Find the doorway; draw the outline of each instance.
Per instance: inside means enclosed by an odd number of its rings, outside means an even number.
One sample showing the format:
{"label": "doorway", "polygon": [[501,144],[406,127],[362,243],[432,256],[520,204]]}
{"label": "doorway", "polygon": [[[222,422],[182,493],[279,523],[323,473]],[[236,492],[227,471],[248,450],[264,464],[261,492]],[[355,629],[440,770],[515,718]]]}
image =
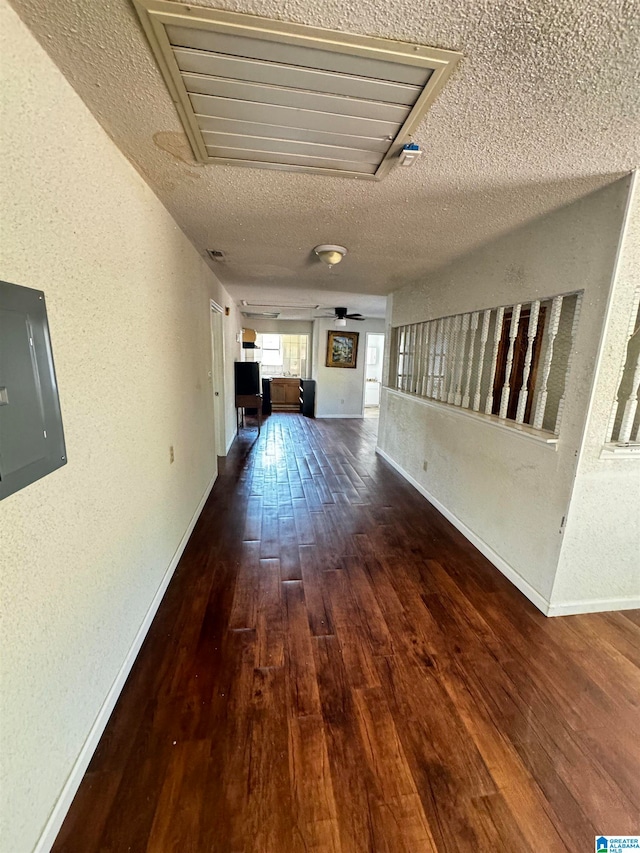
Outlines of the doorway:
{"label": "doorway", "polygon": [[224,360],[223,308],[211,299],[211,363],[210,382],[212,390],[214,442],[215,451],[217,456],[225,456],[227,450],[226,446],[225,429]]}
{"label": "doorway", "polygon": [[366,357],[364,391],[364,411],[365,417],[376,417],[379,411],[382,378],[385,337],[383,333],[366,333]]}

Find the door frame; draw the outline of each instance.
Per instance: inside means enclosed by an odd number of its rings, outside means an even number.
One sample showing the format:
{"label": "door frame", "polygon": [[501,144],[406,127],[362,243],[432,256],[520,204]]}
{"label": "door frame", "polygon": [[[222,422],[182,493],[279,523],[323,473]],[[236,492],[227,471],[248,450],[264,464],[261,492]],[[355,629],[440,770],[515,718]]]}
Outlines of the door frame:
{"label": "door frame", "polygon": [[[362,416],[364,417],[366,397],[367,369],[367,356],[369,345],[369,340],[370,336],[381,336],[384,340],[383,348],[382,352],[383,362],[381,366],[381,373],[383,378],[384,374],[384,353],[386,342],[386,331],[378,332],[372,332],[366,331],[365,336],[364,363],[362,397]],[[380,381],[380,394],[378,407],[381,404],[382,390],[382,377]]]}
{"label": "door frame", "polygon": [[224,309],[211,298],[210,303],[211,357],[211,368],[209,375],[212,395],[214,438],[215,451],[217,456],[226,456],[227,451],[226,442],[226,415],[224,379],[225,373],[224,330],[223,325]]}

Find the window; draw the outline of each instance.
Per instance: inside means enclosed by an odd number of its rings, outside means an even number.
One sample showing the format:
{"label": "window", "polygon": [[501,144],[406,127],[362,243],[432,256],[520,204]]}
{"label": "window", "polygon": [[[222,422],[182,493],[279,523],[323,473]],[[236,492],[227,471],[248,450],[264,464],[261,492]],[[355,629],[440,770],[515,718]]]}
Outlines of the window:
{"label": "window", "polygon": [[263,374],[267,376],[278,376],[307,377],[308,335],[289,335],[258,333],[256,339],[257,349],[244,351],[246,359],[260,362],[263,366]]}
{"label": "window", "polygon": [[581,294],[573,293],[535,301],[445,317],[395,328],[392,336],[390,387],[408,393],[535,427],[553,433],[558,433],[564,402],[571,350],[577,327]]}
{"label": "window", "polygon": [[263,365],[272,367],[282,366],[283,362],[282,340],[280,335],[276,334],[257,335],[257,345],[261,350],[261,361]]}

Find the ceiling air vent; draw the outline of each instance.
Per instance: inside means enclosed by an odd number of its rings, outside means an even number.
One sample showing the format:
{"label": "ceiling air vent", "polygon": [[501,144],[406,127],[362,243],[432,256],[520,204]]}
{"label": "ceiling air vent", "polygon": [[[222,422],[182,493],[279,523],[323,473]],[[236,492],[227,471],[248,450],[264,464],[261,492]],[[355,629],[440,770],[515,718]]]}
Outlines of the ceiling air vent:
{"label": "ceiling air vent", "polygon": [[254,319],[258,318],[263,319],[276,319],[280,316],[280,312],[263,312],[241,311],[242,315],[246,318]]}
{"label": "ceiling air vent", "polygon": [[224,252],[217,250],[207,250],[207,253],[210,258],[217,261],[224,259]]}
{"label": "ceiling air vent", "polygon": [[348,34],[161,0],[133,0],[198,162],[300,171],[372,179],[382,179],[452,71],[461,54],[402,42]]}

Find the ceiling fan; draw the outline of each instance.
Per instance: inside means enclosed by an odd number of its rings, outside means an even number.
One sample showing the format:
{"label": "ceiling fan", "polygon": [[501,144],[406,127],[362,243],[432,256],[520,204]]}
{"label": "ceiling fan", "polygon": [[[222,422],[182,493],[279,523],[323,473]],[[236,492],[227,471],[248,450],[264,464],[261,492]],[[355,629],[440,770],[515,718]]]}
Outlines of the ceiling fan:
{"label": "ceiling fan", "polygon": [[347,307],[334,307],[334,314],[315,315],[318,317],[334,318],[336,326],[346,326],[346,320],[364,321],[366,318],[362,315],[358,313],[347,313]]}

